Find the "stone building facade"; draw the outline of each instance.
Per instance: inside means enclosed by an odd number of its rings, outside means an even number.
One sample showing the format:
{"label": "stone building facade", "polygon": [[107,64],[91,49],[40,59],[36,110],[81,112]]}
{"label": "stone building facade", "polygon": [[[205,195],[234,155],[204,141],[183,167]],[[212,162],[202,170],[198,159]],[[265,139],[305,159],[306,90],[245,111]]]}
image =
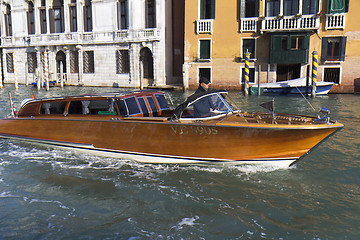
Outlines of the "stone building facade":
{"label": "stone building facade", "polygon": [[312,55],[315,50],[318,54],[318,81],[336,82],[330,92],[337,93],[353,93],[359,81],[358,65],[360,61],[360,23],[357,19],[360,8],[360,1],[338,0],[233,0],[229,1],[209,0],[194,0],[185,2],[184,77],[185,87],[196,88],[201,75],[211,79],[213,88],[241,89],[244,81],[245,53],[248,49],[250,53],[250,84],[257,84],[259,80],[264,83],[288,80],[306,76],[308,67],[312,66]]}
{"label": "stone building facade", "polygon": [[174,73],[173,54],[174,50],[172,25],[173,19],[171,14],[173,6],[172,1],[159,0],[29,0],[1,0],[0,23],[1,29],[1,49],[0,47],[3,83],[14,83],[16,75],[19,83],[30,83],[39,79],[44,79],[45,72],[46,58],[48,59],[48,72],[50,80],[58,80],[62,75],[66,84],[73,85],[96,86],[135,87],[160,86],[170,84],[176,84],[181,78]]}

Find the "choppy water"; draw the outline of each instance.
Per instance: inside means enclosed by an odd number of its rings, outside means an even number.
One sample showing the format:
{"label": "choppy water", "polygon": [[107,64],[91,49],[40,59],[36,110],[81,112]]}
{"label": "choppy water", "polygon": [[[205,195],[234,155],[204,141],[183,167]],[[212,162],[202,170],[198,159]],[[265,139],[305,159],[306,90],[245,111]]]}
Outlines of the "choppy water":
{"label": "choppy water", "polygon": [[[285,169],[263,166],[216,166],[200,165],[196,166],[144,164],[131,161],[97,157],[80,153],[0,139],[0,239],[190,239],[360,239],[360,112],[360,95],[330,95],[308,100],[316,107],[322,106],[331,108],[331,117],[346,125],[345,128],[338,132],[293,167]],[[275,97],[275,111],[308,114],[312,114],[312,110],[302,97]],[[17,107],[22,99],[31,96],[32,88],[21,87],[15,93],[12,85],[0,90],[0,116],[4,117],[9,113],[8,90],[12,91],[15,104]],[[257,105],[273,98],[269,97],[245,97],[237,92],[232,92],[231,96],[243,110],[262,110]],[[34,92],[39,96],[62,95],[115,90],[107,88],[85,88],[69,87],[62,89],[53,89],[49,92]],[[171,92],[176,102],[180,102],[188,93]]]}

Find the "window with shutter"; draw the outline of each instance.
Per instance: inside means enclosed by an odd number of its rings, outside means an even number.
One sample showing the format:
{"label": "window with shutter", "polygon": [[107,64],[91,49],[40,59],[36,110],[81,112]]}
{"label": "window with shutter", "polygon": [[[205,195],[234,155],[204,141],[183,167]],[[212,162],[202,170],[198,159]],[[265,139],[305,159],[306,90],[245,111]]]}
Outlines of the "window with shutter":
{"label": "window with shutter", "polygon": [[29,35],[34,34],[35,34],[35,23],[34,10],[34,6],[32,2],[29,2],[28,5],[27,19],[28,21],[28,33]]}
{"label": "window with shutter", "polygon": [[41,33],[47,33],[47,26],[46,9],[46,1],[42,0],[41,3],[41,5],[39,9],[40,13],[40,21]]}
{"label": "window with shutter", "polygon": [[287,34],[273,34],[270,39],[270,57],[269,62],[272,64],[307,64],[309,57],[309,39],[310,37],[308,33],[289,33]]}
{"label": "window with shutter", "polygon": [[280,0],[266,0],[266,17],[270,17],[277,16],[280,14]]}
{"label": "window with shutter", "polygon": [[119,74],[125,73],[129,73],[129,68],[130,70],[129,63],[129,51],[127,50],[117,50],[116,53],[116,73]]}
{"label": "window with shutter", "polygon": [[324,70],[323,81],[328,82],[334,82],[336,84],[340,84],[341,74],[341,68],[339,67],[324,67]]}
{"label": "window with shutter", "polygon": [[299,9],[299,4],[298,0],[283,0],[284,2],[283,1],[284,7],[284,16],[292,16],[297,14]]}
{"label": "window with shutter", "polygon": [[211,57],[211,41],[209,40],[200,40],[199,45],[200,43],[200,59],[203,60],[209,60]]}
{"label": "window with shutter", "polygon": [[51,21],[51,33],[60,33],[64,32],[64,12],[63,7],[64,5],[63,0],[54,0],[53,3],[53,9],[50,9]]}
{"label": "window with shutter", "polygon": [[128,29],[128,1],[126,0],[118,0],[117,5],[118,28],[119,30],[122,29]]}
{"label": "window with shutter", "polygon": [[242,42],[243,57],[245,60],[245,54],[247,51],[251,53],[250,58],[251,59],[255,59],[256,57],[255,53],[256,49],[255,48],[256,44],[256,40],[254,39],[243,39]]}
{"label": "window with shutter", "polygon": [[73,73],[79,73],[79,56],[78,51],[70,51],[70,72]]}
{"label": "window with shutter", "polygon": [[203,78],[203,77],[207,78],[210,82],[212,82],[211,73],[211,68],[199,68],[199,79]]}
{"label": "window with shutter", "polygon": [[36,52],[28,52],[27,55],[28,69],[28,73],[35,73],[35,71],[37,67],[37,61]]}
{"label": "window with shutter", "polygon": [[259,15],[259,0],[246,0],[245,11],[245,17],[258,17]]}
{"label": "window with shutter", "polygon": [[239,14],[240,18],[251,17],[258,17],[259,15],[259,0],[239,0],[238,4],[239,10]]}
{"label": "window with shutter", "polygon": [[303,0],[303,5],[302,14],[305,15],[316,14],[318,12],[319,6],[319,0]]}
{"label": "window with shutter", "polygon": [[70,4],[69,5],[70,22],[70,31],[73,32],[77,32],[77,13],[76,4],[76,0],[72,0]]}
{"label": "window with shutter", "polygon": [[347,38],[345,37],[324,37],[322,40],[322,46],[321,59],[323,62],[328,61],[345,61],[346,43]]}
{"label": "window with shutter", "polygon": [[156,26],[156,7],[155,0],[146,0],[145,12],[146,20],[146,28],[155,28]]}
{"label": "window with shutter", "polygon": [[215,19],[215,0],[200,0],[200,19]]}
{"label": "window with shutter", "polygon": [[9,4],[6,4],[6,11],[4,15],[5,19],[5,24],[6,36],[12,36],[12,25],[11,12],[11,8]]}
{"label": "window with shutter", "polygon": [[13,55],[13,53],[6,53],[6,57],[7,71],[9,73],[13,73],[14,71]]}
{"label": "window with shutter", "polygon": [[330,4],[329,8],[329,12],[332,13],[341,13],[345,12],[345,0],[330,0],[329,3]]}
{"label": "window with shutter", "polygon": [[[251,83],[255,83],[255,69],[254,67],[250,67],[249,70],[249,82]],[[245,81],[245,69],[243,66],[241,69],[241,73],[242,79],[241,77],[243,84]]]}
{"label": "window with shutter", "polygon": [[83,69],[84,73],[94,73],[94,52],[92,51],[84,51],[83,54]]}
{"label": "window with shutter", "polygon": [[87,32],[91,32],[92,30],[92,10],[91,1],[89,0],[85,0],[84,11],[84,31]]}

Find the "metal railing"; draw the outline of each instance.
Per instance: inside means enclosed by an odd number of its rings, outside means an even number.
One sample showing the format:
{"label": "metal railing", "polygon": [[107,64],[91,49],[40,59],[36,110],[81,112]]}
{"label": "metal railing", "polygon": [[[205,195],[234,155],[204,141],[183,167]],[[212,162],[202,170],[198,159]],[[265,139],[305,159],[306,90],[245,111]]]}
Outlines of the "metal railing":
{"label": "metal railing", "polygon": [[325,30],[338,29],[345,29],[345,17],[346,13],[338,13],[334,14],[326,14],[326,23]]}

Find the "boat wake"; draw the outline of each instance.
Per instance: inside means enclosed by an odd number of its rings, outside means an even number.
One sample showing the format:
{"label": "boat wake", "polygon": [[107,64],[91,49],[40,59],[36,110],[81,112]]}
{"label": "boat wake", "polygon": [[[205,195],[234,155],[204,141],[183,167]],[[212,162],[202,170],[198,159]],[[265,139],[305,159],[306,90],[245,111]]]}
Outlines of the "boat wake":
{"label": "boat wake", "polygon": [[[133,176],[147,178],[151,178],[152,174],[151,173],[163,174],[167,172],[176,172],[191,171],[198,172],[221,173],[231,173],[237,175],[252,174],[262,172],[270,172],[282,169],[289,169],[289,163],[285,161],[281,161],[268,163],[245,164],[235,165],[230,163],[188,164],[161,164],[143,163],[128,159],[122,159],[107,157],[102,157],[86,153],[58,148],[54,148],[20,142],[15,141],[2,141],[1,144],[8,151],[2,152],[2,154],[15,158],[32,162],[43,163],[50,163],[53,168],[57,168],[79,170],[83,169],[104,170],[114,170],[131,171]],[[5,162],[1,161],[3,165]]]}

